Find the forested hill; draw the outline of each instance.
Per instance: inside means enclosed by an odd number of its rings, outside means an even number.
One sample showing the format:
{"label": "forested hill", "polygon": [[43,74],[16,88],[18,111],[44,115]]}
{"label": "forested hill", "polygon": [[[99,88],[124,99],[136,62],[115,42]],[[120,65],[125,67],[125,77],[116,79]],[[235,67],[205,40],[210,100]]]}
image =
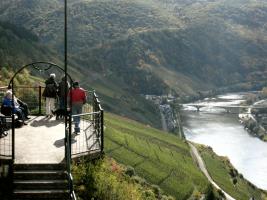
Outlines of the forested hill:
{"label": "forested hill", "polygon": [[52,51],[48,49],[48,50],[42,45],[38,43],[38,38],[36,35],[22,27],[17,26],[13,24],[6,22],[0,22],[0,66],[22,66],[22,65],[35,60],[50,59],[52,58],[51,53]]}
{"label": "forested hill", "polygon": [[[76,69],[83,70],[84,76],[80,78],[103,94],[106,106],[110,110],[123,115],[131,116],[136,119],[147,118],[154,115],[155,110],[138,94],[161,94],[172,93],[176,95],[196,95],[198,91],[209,90],[220,87],[232,87],[250,88],[257,81],[265,81],[267,73],[267,34],[266,30],[267,12],[267,2],[262,0],[138,0],[134,1],[128,0],[68,0],[69,45],[70,59]],[[63,48],[63,0],[18,0],[14,1],[2,0],[0,6],[0,20],[10,22],[18,26],[22,26],[38,36],[40,42],[59,52],[53,56],[58,57]],[[127,111],[122,111],[115,105],[122,105],[126,106]],[[144,116],[147,110],[152,114]],[[153,118],[153,123],[159,119]]]}

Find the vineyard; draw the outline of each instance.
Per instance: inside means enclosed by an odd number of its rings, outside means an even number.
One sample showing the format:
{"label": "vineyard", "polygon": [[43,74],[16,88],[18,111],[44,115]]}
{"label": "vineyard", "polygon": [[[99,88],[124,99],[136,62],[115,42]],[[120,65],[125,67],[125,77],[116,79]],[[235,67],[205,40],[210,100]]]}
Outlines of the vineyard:
{"label": "vineyard", "polygon": [[206,179],[197,168],[192,159],[188,145],[183,141],[172,135],[147,126],[142,125],[136,122],[114,115],[106,114],[105,119],[105,124],[106,128],[105,133],[105,152],[110,156],[114,158],[119,162],[134,167],[134,168],[138,175],[144,178],[150,183],[160,186],[165,192],[172,195],[178,199],[187,199],[194,195],[197,195],[209,192],[210,186]]}
{"label": "vineyard", "polygon": [[198,145],[198,149],[201,155],[205,162],[207,168],[213,180],[225,191],[233,197],[238,200],[247,199],[251,198],[252,196],[257,200],[266,199],[266,192],[259,189],[254,185],[245,179],[242,174],[239,173],[232,165],[227,157],[222,157],[215,154],[211,148],[202,145]]}

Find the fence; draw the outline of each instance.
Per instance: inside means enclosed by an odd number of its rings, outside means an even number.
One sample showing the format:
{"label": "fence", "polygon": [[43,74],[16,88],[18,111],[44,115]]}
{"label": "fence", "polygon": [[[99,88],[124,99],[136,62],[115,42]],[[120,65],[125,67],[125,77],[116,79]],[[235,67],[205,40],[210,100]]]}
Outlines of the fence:
{"label": "fence", "polygon": [[[8,116],[1,116],[0,121],[0,159],[5,160],[11,160],[12,158],[12,141],[13,137],[12,132],[12,117]],[[2,100],[4,96],[7,89],[7,87],[0,87],[0,99]]]}
{"label": "fence", "polygon": [[[86,154],[98,152],[103,152],[104,145],[103,136],[103,110],[100,104],[98,97],[94,91],[86,91],[87,103],[83,107],[82,114],[76,115],[72,115],[71,118],[76,117],[80,117],[80,126],[81,132],[78,136],[74,137],[74,134],[70,134],[72,138],[70,138],[71,144],[71,156],[75,157]],[[45,87],[39,86],[32,86],[34,87],[26,86],[22,86],[18,87],[14,87],[14,92],[17,98],[18,98],[27,104],[30,111],[31,115],[45,115],[45,100],[42,96],[43,91]],[[2,138],[0,142],[0,154],[4,152],[9,155],[12,154],[12,133],[11,128],[8,132],[8,137]],[[0,88],[0,97],[2,100],[4,96],[7,89],[7,87],[2,87],[4,88]],[[7,121],[12,120],[7,117]],[[71,133],[74,132],[72,128]],[[75,125],[73,123],[72,127]]]}
{"label": "fence", "polygon": [[6,159],[10,160],[12,159],[14,155],[13,156],[12,145],[13,138],[12,129],[12,117],[5,116],[1,116],[0,121],[0,159]]}
{"label": "fence", "polygon": [[[99,99],[98,101],[98,96],[93,92],[88,92],[87,94],[89,98],[88,97],[89,103],[84,106],[82,114],[74,115],[73,114],[71,118],[76,117],[80,118],[80,133],[77,137],[73,138],[72,137],[72,142],[71,153],[72,157],[76,157],[77,156],[95,153],[103,152],[104,145],[103,142],[103,110],[101,107]],[[74,139],[77,138],[79,139]]]}

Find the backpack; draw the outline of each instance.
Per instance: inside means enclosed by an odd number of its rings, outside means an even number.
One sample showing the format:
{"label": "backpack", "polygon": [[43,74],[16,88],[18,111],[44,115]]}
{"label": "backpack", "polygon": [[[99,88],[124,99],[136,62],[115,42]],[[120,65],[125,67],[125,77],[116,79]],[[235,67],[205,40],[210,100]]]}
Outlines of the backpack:
{"label": "backpack", "polygon": [[47,91],[49,94],[53,94],[53,95],[57,93],[57,89],[54,83],[49,83],[51,84],[47,84],[46,88],[47,86]]}
{"label": "backpack", "polygon": [[48,83],[46,86],[44,91],[43,94],[44,97],[56,97],[57,95],[57,88],[55,84],[53,83]]}

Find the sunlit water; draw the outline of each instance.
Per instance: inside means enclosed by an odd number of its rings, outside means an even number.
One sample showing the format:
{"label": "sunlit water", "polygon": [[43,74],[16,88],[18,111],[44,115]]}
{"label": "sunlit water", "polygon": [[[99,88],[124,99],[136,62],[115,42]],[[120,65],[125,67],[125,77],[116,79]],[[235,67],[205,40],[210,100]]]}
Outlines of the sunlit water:
{"label": "sunlit water", "polygon": [[[210,108],[201,108],[205,112],[194,112],[192,108],[186,108],[184,114],[186,117],[185,134],[187,139],[194,142],[204,144],[212,147],[215,152],[219,155],[228,157],[236,169],[248,180],[260,188],[267,190],[267,143],[263,142],[257,138],[250,135],[244,130],[243,126],[239,123],[237,115],[226,114],[223,110]],[[244,95],[230,94],[229,95],[219,96],[219,98],[202,102],[200,103],[211,105],[237,104],[241,102]]]}

